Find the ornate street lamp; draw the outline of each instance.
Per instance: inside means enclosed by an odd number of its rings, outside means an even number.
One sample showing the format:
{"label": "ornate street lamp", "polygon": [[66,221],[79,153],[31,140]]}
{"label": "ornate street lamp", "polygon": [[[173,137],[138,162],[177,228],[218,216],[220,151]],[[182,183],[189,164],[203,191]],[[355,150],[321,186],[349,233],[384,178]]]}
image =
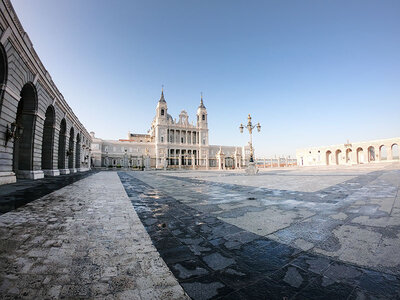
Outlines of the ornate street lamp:
{"label": "ornate street lamp", "polygon": [[[254,155],[252,143],[252,133],[254,128],[257,128],[258,133],[259,132],[261,131],[261,127],[260,123],[258,123],[255,125],[253,125],[251,119],[252,121],[250,114],[248,114],[248,122],[246,128],[248,129],[250,137],[249,145],[250,149],[250,163],[253,163],[254,161]],[[244,126],[242,125],[244,124],[240,124],[239,128],[241,133],[243,133]]]}
{"label": "ornate street lamp", "polygon": [[14,122],[12,122],[9,127],[8,123],[6,127],[5,138],[5,147],[6,147],[9,140],[13,138],[15,139],[19,139],[22,136],[23,132],[23,126]]}

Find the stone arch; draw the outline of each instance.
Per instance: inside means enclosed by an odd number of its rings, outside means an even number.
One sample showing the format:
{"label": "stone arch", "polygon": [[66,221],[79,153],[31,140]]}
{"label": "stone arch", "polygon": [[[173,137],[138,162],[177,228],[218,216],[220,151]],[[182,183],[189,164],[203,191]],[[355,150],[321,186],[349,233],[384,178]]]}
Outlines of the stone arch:
{"label": "stone arch", "polygon": [[337,149],[335,153],[336,163],[336,165],[339,165],[340,163],[340,156],[342,152],[340,149]]}
{"label": "stone arch", "polygon": [[69,139],[68,156],[68,167],[69,169],[73,169],[74,167],[74,138],[75,132],[74,134],[74,129],[72,126],[70,129]]}
{"label": "stone arch", "polygon": [[348,148],[346,151],[346,163],[350,163],[351,161],[351,157],[352,149]]}
{"label": "stone arch", "polygon": [[1,43],[0,46],[0,114],[3,106],[3,98],[5,89],[5,85],[7,80],[8,74],[8,66],[7,55],[3,45]]}
{"label": "stone arch", "polygon": [[13,169],[16,174],[21,172],[17,171],[29,170],[33,170],[34,135],[35,129],[37,108],[38,106],[37,92],[35,86],[30,81],[23,86],[20,94],[21,98],[18,104],[16,117],[15,121],[17,137],[14,139],[13,160]]}
{"label": "stone arch", "polygon": [[330,165],[332,152],[329,150],[326,152],[326,165]]}
{"label": "stone arch", "polygon": [[397,143],[395,143],[391,145],[391,149],[392,157],[393,160],[399,160],[399,147]]}
{"label": "stone arch", "polygon": [[379,154],[380,160],[386,160],[388,159],[388,155],[387,148],[385,145],[381,145],[379,148]]}
{"label": "stone arch", "polygon": [[77,133],[76,140],[75,161],[75,168],[79,169],[80,168],[81,160],[80,156],[81,154],[81,137],[79,133]]}
{"label": "stone arch", "polygon": [[363,164],[364,162],[364,152],[362,147],[358,147],[356,152],[357,154],[357,164]]}
{"label": "stone arch", "polygon": [[41,166],[43,170],[50,170],[54,168],[53,160],[54,152],[54,135],[55,113],[55,109],[51,104],[47,109],[45,114],[45,118],[43,132],[42,143],[42,147]]}
{"label": "stone arch", "polygon": [[369,146],[371,147],[368,147],[368,162],[372,162],[376,160],[376,156],[375,149],[373,146]]}
{"label": "stone arch", "polygon": [[58,149],[58,169],[64,169],[66,168],[65,164],[66,146],[66,122],[65,118],[63,118],[60,124],[59,138]]}

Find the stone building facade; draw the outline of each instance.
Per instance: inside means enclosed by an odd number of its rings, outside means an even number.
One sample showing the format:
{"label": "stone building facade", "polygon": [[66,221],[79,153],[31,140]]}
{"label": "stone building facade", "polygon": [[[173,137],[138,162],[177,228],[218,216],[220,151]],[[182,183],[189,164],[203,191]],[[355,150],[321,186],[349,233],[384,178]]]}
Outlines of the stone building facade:
{"label": "stone building facade", "polygon": [[298,166],[311,166],[334,165],[346,165],[361,164],[381,162],[392,162],[399,161],[399,153],[400,137],[395,138],[376,140],[354,143],[349,143],[327,146],[302,149],[296,151],[297,160]]}
{"label": "stone building facade", "polygon": [[184,109],[180,114],[178,120],[172,118],[168,111],[168,106],[162,90],[160,99],[157,104],[155,116],[151,124],[149,134],[135,134],[129,133],[127,139],[113,140],[105,140],[97,138],[92,131],[92,165],[98,167],[121,167],[125,168],[132,167],[143,167],[161,169],[165,168],[218,169],[233,169],[242,168],[249,159],[249,151],[248,147],[209,145],[208,113],[201,97],[196,116],[196,123],[190,123],[188,114]]}
{"label": "stone building facade", "polygon": [[33,47],[28,35],[24,30],[9,0],[0,0],[0,184],[16,182],[16,178],[24,178],[35,179],[42,178],[46,175],[53,176],[74,172],[88,170],[90,166],[90,151],[91,137],[84,127],[75,115],[54,83],[50,75],[43,65]]}

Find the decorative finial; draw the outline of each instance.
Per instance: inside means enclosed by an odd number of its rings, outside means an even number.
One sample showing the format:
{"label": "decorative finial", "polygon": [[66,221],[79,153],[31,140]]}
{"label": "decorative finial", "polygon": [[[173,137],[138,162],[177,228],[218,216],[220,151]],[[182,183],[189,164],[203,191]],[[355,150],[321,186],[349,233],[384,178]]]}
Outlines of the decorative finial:
{"label": "decorative finial", "polygon": [[162,85],[162,91],[161,96],[159,102],[166,102],[164,96],[163,91],[164,85]]}
{"label": "decorative finial", "polygon": [[203,94],[201,91],[201,99],[199,107],[201,108],[205,108],[204,104],[203,103]]}

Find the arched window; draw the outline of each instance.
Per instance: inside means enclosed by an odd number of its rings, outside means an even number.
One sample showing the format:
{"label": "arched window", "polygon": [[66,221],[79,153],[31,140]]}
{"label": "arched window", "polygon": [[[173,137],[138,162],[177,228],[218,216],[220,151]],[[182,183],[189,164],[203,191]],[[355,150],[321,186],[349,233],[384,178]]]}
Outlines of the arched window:
{"label": "arched window", "polygon": [[161,109],[161,116],[164,116],[164,109]]}
{"label": "arched window", "polygon": [[332,152],[329,150],[326,152],[326,165],[330,165]]}
{"label": "arched window", "polygon": [[205,121],[205,114],[202,115],[202,120]]}

